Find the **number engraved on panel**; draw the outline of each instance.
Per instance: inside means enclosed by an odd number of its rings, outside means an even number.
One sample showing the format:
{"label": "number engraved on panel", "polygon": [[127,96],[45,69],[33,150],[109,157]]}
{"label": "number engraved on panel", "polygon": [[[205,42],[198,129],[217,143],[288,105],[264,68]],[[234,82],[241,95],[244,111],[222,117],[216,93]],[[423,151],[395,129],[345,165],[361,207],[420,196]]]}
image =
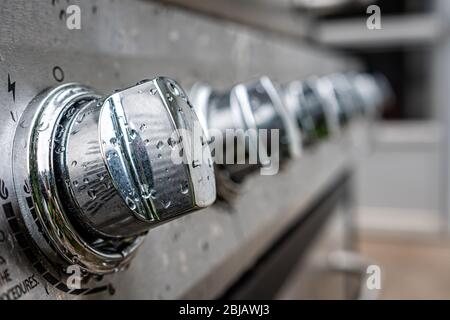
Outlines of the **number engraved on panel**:
{"label": "number engraved on panel", "polygon": [[59,82],[65,81],[64,80],[65,76],[64,72],[62,68],[58,66],[55,66],[52,71],[53,76],[56,81]]}

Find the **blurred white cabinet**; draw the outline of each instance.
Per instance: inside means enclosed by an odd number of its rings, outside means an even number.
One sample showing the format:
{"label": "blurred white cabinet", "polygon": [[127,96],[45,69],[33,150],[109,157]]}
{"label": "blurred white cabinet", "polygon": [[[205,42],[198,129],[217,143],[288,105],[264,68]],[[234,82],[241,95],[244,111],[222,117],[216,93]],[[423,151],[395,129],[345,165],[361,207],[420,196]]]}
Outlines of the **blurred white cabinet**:
{"label": "blurred white cabinet", "polygon": [[443,209],[445,205],[445,167],[443,154],[444,150],[439,127],[436,122],[424,121],[402,121],[400,122],[383,122],[375,125],[373,129],[372,152],[366,160],[361,162],[357,175],[356,196],[360,223],[363,228],[399,231],[437,232],[441,228],[445,228]]}

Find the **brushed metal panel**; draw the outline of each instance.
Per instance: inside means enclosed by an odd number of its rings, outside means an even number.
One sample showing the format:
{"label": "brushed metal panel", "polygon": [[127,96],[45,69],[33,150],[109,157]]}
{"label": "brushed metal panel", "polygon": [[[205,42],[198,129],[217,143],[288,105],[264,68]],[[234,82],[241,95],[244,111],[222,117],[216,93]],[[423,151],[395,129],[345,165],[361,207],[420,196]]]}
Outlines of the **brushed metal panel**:
{"label": "brushed metal panel", "polygon": [[[18,205],[14,195],[11,168],[11,152],[13,136],[23,110],[33,97],[45,88],[64,82],[79,82],[98,88],[106,93],[112,89],[126,87],[143,78],[149,78],[157,74],[172,76],[186,88],[199,80],[208,82],[219,89],[228,87],[235,82],[266,74],[280,81],[301,78],[310,74],[324,74],[356,67],[354,61],[298,43],[289,42],[268,34],[235,24],[203,17],[177,9],[146,1],[129,0],[123,1],[98,0],[94,1],[51,1],[4,0],[0,5],[0,148],[0,177],[9,191],[8,200],[0,199],[0,206],[11,204],[13,210],[18,213]],[[111,284],[110,290],[91,296],[78,296],[68,295],[53,287],[34,270],[13,238],[4,213],[0,209],[0,255],[5,261],[0,270],[8,270],[13,281],[0,285],[0,296],[34,274],[39,284],[18,298],[35,299],[113,298],[131,298],[170,299],[182,296],[199,297],[212,297],[219,292],[255,259],[307,201],[330,179],[345,166],[349,165],[348,141],[344,139],[325,144],[298,162],[292,164],[280,175],[270,178],[256,176],[248,182],[244,196],[238,200],[235,212],[229,213],[218,206],[172,222],[152,231],[129,270],[102,280]],[[64,11],[69,4],[79,4],[82,15],[82,30],[67,30],[64,18]],[[203,290],[191,290],[203,282]]]}

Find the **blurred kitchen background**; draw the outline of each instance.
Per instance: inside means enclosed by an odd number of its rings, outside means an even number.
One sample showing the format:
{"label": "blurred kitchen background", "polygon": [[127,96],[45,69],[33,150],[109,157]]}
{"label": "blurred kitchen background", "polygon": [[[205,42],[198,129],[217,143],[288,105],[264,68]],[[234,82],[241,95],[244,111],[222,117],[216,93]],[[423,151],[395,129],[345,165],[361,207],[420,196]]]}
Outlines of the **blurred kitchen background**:
{"label": "blurred kitchen background", "polygon": [[[367,71],[381,72],[389,79],[396,97],[385,109],[373,129],[371,154],[358,166],[355,186],[357,245],[363,254],[381,267],[383,283],[379,298],[450,298],[450,250],[448,233],[450,229],[450,131],[449,85],[450,81],[450,2],[445,0],[382,0],[378,1],[324,0],[237,0],[193,1],[170,0],[163,1],[222,19],[232,20],[294,41],[306,42],[323,50],[331,50],[356,57]],[[366,21],[370,15],[366,11],[370,4],[377,4],[381,10],[382,30],[369,30],[366,26]]]}

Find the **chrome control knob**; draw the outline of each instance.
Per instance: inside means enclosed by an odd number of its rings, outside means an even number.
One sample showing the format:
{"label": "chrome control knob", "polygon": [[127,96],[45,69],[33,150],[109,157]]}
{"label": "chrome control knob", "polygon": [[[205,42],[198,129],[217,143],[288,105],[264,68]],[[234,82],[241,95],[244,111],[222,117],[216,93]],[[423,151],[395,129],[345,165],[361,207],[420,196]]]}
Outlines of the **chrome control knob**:
{"label": "chrome control knob", "polygon": [[298,81],[292,81],[283,87],[283,98],[286,106],[293,119],[295,119],[302,134],[302,142],[305,147],[313,144],[319,140],[319,139],[328,135],[328,129],[326,123],[324,110],[315,92],[310,88],[306,82]]}
{"label": "chrome control knob", "polygon": [[[290,117],[288,112],[277,89],[271,80],[267,77],[263,77],[257,80],[236,85],[229,92],[223,93],[213,92],[212,88],[205,84],[198,84],[193,87],[190,95],[194,104],[201,123],[206,132],[217,130],[224,133],[229,129],[238,130],[252,130],[257,131],[261,129],[269,130],[274,129],[279,130],[280,134],[280,150],[285,156],[297,158],[301,152],[300,134],[295,123]],[[250,142],[247,148],[252,144],[257,144],[257,141],[250,137]],[[270,148],[270,146],[261,145],[258,147]]]}
{"label": "chrome control knob", "polygon": [[341,98],[341,93],[337,94],[337,89],[333,81],[332,77],[328,76],[322,76],[324,77],[315,78],[315,87],[321,102],[326,112],[327,116],[327,122],[329,127],[332,134],[340,134],[341,128],[347,124],[349,119],[345,108],[347,107],[344,103]]}
{"label": "chrome control knob", "polygon": [[258,80],[238,85],[231,91],[230,103],[239,105],[248,128],[253,126],[254,129],[266,129],[270,130],[275,129],[280,131],[280,145],[282,155],[291,158],[296,158],[300,156],[301,152],[301,135],[297,125],[290,116],[274,83],[267,77],[263,77]]}
{"label": "chrome control knob", "polygon": [[[236,85],[229,92],[223,93],[214,92],[210,86],[205,84],[198,84],[193,87],[190,95],[204,129],[210,134],[214,131],[223,133],[224,138],[227,130],[238,130],[256,133],[247,135],[248,139],[225,140],[225,159],[227,150],[233,150],[246,149],[246,159],[236,158],[234,163],[226,163],[226,169],[231,179],[238,182],[242,181],[247,174],[259,167],[268,165],[263,158],[258,157],[258,163],[249,163],[248,158],[249,149],[259,150],[258,154],[271,154],[271,129],[276,129],[279,133],[279,152],[282,160],[288,158],[294,158],[299,156],[301,152],[301,135],[296,124],[290,117],[288,112],[276,87],[267,76],[256,80]],[[267,130],[268,138],[265,144],[258,141],[258,133],[261,128]]]}
{"label": "chrome control knob", "polygon": [[[166,78],[154,78],[105,97],[90,88],[77,84],[66,84],[44,93],[33,101],[25,113],[21,123],[28,124],[17,130],[15,145],[15,170],[16,181],[29,180],[34,207],[46,241],[69,261],[75,258],[85,269],[98,273],[109,272],[128,259],[139,240],[150,228],[189,212],[211,205],[215,200],[215,179],[208,145],[202,144],[205,139],[193,109],[181,87],[173,80]],[[192,145],[200,145],[199,149],[192,150]]]}
{"label": "chrome control knob", "polygon": [[354,90],[360,99],[362,103],[364,113],[369,116],[374,116],[378,113],[380,113],[387,103],[394,98],[393,90],[389,82],[384,75],[378,73],[374,75],[367,73],[357,73],[348,75],[349,78]]}
{"label": "chrome control knob", "polygon": [[293,81],[284,86],[283,91],[283,97],[287,108],[292,118],[296,120],[299,127],[302,133],[302,141],[305,146],[310,145],[330,135],[336,126],[336,120],[335,113],[329,107],[323,96],[325,90],[319,87],[317,78],[309,78],[302,81]]}
{"label": "chrome control knob", "polygon": [[362,102],[354,89],[350,80],[348,76],[339,72],[338,74],[333,74],[327,77],[333,85],[335,97],[339,106],[339,112],[342,122],[346,123],[350,121],[363,110]]}

